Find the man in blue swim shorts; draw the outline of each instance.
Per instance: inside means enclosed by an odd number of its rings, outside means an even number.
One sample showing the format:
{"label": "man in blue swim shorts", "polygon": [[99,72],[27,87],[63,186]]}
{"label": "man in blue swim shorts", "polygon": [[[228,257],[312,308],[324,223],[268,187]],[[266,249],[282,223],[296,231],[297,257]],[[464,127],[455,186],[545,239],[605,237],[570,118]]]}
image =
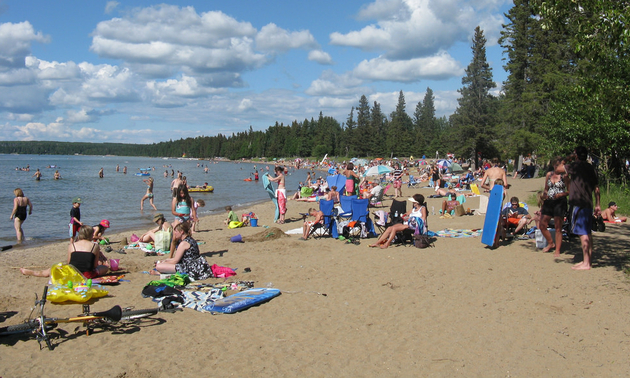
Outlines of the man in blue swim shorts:
{"label": "man in blue swim shorts", "polygon": [[[598,185],[598,177],[596,172],[592,165],[587,162],[588,151],[585,147],[581,146],[576,148],[572,156],[576,161],[566,166],[567,171],[571,176],[569,203],[572,209],[571,220],[571,233],[579,236],[583,253],[583,261],[573,266],[572,269],[579,270],[589,270],[592,266],[592,251],[593,247],[592,234],[592,228],[593,216],[599,215],[600,211],[600,191]],[[592,197],[594,192],[595,194],[595,206],[593,212],[593,204]]]}

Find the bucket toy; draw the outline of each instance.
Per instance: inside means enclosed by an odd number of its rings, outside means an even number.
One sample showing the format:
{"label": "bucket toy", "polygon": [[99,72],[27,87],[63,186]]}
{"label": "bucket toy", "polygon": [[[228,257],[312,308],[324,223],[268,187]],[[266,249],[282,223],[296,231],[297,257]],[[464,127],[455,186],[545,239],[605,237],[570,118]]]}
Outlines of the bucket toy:
{"label": "bucket toy", "polygon": [[241,234],[239,234],[230,238],[231,242],[235,243],[238,242],[242,242],[242,238]]}
{"label": "bucket toy", "polygon": [[250,222],[251,227],[257,227],[257,223],[258,219],[256,218],[252,218],[251,217]]}
{"label": "bucket toy", "polygon": [[119,259],[111,259],[109,260],[110,264],[110,269],[113,271],[117,271],[119,268]]}

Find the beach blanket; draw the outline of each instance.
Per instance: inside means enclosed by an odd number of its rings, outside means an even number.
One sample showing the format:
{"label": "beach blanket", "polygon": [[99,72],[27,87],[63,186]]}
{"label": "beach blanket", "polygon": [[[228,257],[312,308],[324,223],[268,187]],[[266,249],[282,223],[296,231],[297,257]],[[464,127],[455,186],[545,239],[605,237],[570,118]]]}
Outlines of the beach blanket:
{"label": "beach blanket", "polygon": [[184,300],[183,306],[189,308],[202,312],[209,312],[203,309],[217,300],[223,298],[223,290],[219,289],[212,289],[209,291],[184,291],[182,292]]}
{"label": "beach blanket", "polygon": [[434,235],[438,237],[451,238],[477,237],[482,235],[482,229],[476,229],[472,230],[468,229],[459,229],[455,230],[446,228],[448,229],[441,230],[436,232]]}

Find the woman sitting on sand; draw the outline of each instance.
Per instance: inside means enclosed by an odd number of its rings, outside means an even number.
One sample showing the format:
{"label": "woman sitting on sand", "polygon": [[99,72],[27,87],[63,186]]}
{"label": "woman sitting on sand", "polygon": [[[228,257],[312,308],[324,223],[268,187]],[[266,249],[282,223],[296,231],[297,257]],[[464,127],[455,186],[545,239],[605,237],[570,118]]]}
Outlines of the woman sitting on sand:
{"label": "woman sitting on sand", "polygon": [[389,227],[383,232],[375,243],[368,247],[372,247],[388,248],[396,236],[397,233],[411,228],[415,229],[415,225],[408,221],[415,217],[422,219],[422,227],[420,230],[420,234],[425,234],[427,231],[427,210],[426,205],[424,202],[424,196],[420,194],[415,194],[414,196],[408,199],[413,204],[413,208],[404,215],[402,219],[408,219],[401,223],[395,224]]}
{"label": "woman sitting on sand", "polygon": [[179,243],[174,253],[171,257],[163,261],[157,261],[154,269],[150,274],[173,273],[187,273],[193,280],[202,280],[213,277],[211,268],[204,257],[200,256],[198,244],[191,236],[191,225],[187,222],[179,223],[174,227],[173,236],[175,243]]}
{"label": "woman sitting on sand", "polygon": [[[157,239],[163,240],[163,243],[170,246],[172,235],[172,228],[170,224],[166,221],[164,215],[161,213],[155,215],[153,219],[157,226],[157,227],[150,230],[143,234],[139,239],[139,241],[145,243],[149,243],[153,242],[157,244]],[[163,251],[169,248],[161,248]],[[156,244],[156,250],[158,247]]]}
{"label": "woman sitting on sand", "polygon": [[[98,244],[92,242],[93,232],[93,227],[84,224],[79,230],[77,241],[70,243],[68,250],[67,263],[74,266],[78,270],[87,278],[93,278],[104,275],[109,271],[109,263],[105,257],[101,252]],[[22,274],[40,277],[49,277],[51,272],[50,268],[45,270],[38,271],[22,268],[20,270]]]}

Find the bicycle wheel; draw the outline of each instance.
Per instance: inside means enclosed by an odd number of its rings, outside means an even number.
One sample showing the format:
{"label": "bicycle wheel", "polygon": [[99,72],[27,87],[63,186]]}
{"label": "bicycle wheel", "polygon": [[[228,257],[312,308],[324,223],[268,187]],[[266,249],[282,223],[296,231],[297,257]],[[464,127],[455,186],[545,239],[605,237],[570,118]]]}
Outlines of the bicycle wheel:
{"label": "bicycle wheel", "polygon": [[30,321],[25,323],[0,328],[0,336],[12,335],[16,334],[32,332],[38,329],[38,322],[34,320]]}
{"label": "bicycle wheel", "polygon": [[121,321],[128,320],[132,320],[146,317],[157,314],[159,310],[158,308],[153,308],[151,309],[130,310],[126,310],[122,312]]}

